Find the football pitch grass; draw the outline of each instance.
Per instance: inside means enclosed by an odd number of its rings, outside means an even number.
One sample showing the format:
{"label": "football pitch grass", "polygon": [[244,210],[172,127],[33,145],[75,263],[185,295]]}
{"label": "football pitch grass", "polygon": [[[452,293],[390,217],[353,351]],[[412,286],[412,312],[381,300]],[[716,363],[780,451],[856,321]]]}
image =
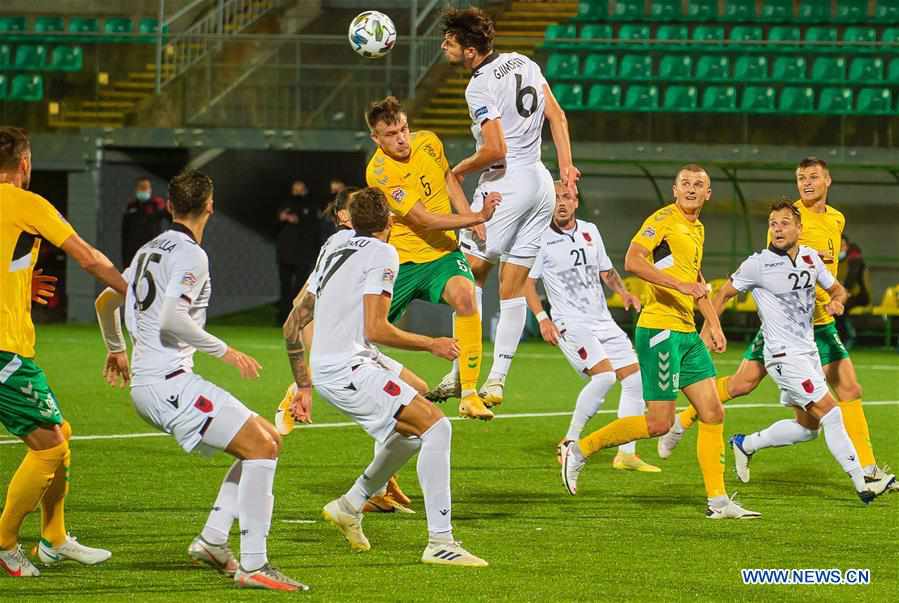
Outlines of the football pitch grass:
{"label": "football pitch grass", "polygon": [[[75,440],[66,515],[69,531],[86,544],[111,549],[113,558],[99,567],[80,567],[72,562],[43,570],[40,579],[0,578],[0,600],[229,601],[298,596],[319,601],[676,601],[804,601],[895,600],[899,587],[899,495],[884,496],[865,508],[855,496],[850,481],[830,455],[822,438],[802,445],[764,451],[754,458],[751,484],[738,484],[728,449],[726,478],[729,491],[763,518],[750,521],[711,521],[704,519],[704,492],[695,454],[696,429],[690,431],[670,460],[659,461],[654,440],[638,443],[638,454],[664,471],[655,475],[612,470],[613,450],[596,455],[581,475],[578,497],[568,496],[561,484],[553,448],[564,433],[581,382],[556,349],[537,341],[523,344],[513,364],[498,420],[488,423],[453,421],[453,521],[456,538],[491,564],[483,570],[426,566],[418,562],[427,538],[424,511],[413,461],[399,473],[402,487],[412,496],[417,515],[367,515],[363,525],[372,545],[371,552],[354,554],[335,529],[320,519],[321,506],[345,491],[371,458],[372,440],[319,397],[312,412],[317,427],[298,430],[286,438],[275,482],[276,503],[269,543],[269,559],[287,574],[312,585],[311,593],[290,595],[236,590],[232,582],[208,569],[191,566],[185,549],[201,528],[230,460],[223,454],[209,459],[184,454],[172,438],[144,436],[154,431],[133,412],[127,391],[109,388],[100,376],[104,352],[97,330],[91,327],[39,326],[37,361],[45,370],[76,436],[132,435],[133,437]],[[278,328],[214,326],[210,330],[261,361],[265,369],[259,381],[241,381],[237,371],[198,353],[196,371],[227,389],[269,419],[291,378]],[[866,410],[878,463],[899,466],[899,357],[889,352],[858,350],[852,354],[865,392]],[[869,586],[746,586],[740,577],[742,568],[869,568]],[[792,413],[778,405],[775,386],[767,379],[756,393],[728,404],[725,435],[757,430]],[[433,385],[443,374],[448,364],[427,354],[398,352],[392,354]],[[4,433],[0,441],[0,473],[4,488],[25,450]],[[744,343],[732,340],[728,353],[714,357],[720,375],[735,371]],[[614,418],[619,389],[615,386],[588,431]],[[23,527],[21,541],[28,551],[38,540],[38,514],[31,514]],[[457,405],[450,402],[443,411],[455,418]],[[240,544],[234,525],[232,546]]]}

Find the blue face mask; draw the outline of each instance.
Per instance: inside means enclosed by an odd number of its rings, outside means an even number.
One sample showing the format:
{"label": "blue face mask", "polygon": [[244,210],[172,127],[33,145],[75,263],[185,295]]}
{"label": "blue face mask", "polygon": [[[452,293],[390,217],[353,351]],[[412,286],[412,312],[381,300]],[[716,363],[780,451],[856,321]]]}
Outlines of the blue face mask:
{"label": "blue face mask", "polygon": [[150,200],[151,196],[151,192],[147,191],[137,191],[135,195],[137,199],[142,202],[146,202]]}

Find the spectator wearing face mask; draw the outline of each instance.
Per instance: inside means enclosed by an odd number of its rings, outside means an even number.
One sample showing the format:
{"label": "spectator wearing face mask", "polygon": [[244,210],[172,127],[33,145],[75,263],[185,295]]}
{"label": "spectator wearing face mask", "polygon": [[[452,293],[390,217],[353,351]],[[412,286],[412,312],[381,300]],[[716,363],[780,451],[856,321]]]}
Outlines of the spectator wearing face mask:
{"label": "spectator wearing face mask", "polygon": [[837,327],[846,347],[849,348],[853,347],[856,337],[856,330],[851,322],[850,311],[856,307],[863,307],[870,304],[869,273],[859,246],[849,240],[847,236],[843,233],[839,255],[838,274],[838,279],[846,289],[849,295],[844,312],[841,316],[836,317]]}
{"label": "spectator wearing face mask", "polygon": [[151,181],[146,177],[141,177],[136,180],[133,198],[129,200],[124,213],[122,221],[121,235],[123,266],[127,267],[140,247],[160,234],[170,226],[170,218],[166,208],[165,200],[161,197],[153,195]]}

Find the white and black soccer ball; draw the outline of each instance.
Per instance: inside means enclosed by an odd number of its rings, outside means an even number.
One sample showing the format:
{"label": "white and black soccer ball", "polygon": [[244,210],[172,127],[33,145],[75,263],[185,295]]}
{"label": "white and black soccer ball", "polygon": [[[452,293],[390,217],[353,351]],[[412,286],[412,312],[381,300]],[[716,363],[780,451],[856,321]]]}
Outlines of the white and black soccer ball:
{"label": "white and black soccer ball", "polygon": [[396,42],[396,28],[392,20],[386,15],[377,11],[366,11],[356,16],[350,23],[348,34],[348,38],[351,46],[354,51],[364,57],[372,59],[384,57],[393,48]]}

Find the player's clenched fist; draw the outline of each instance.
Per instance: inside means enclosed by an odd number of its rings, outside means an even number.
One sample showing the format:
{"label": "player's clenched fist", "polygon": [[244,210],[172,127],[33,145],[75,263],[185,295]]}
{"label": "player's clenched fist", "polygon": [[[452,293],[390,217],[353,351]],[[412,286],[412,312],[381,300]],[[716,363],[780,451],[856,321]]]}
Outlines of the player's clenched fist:
{"label": "player's clenched fist", "polygon": [[229,347],[222,359],[225,363],[235,367],[240,371],[241,377],[248,379],[253,379],[258,378],[259,372],[262,368],[260,363],[252,357],[233,348]]}
{"label": "player's clenched fist", "polygon": [[454,360],[459,356],[460,350],[456,339],[443,337],[433,338],[429,351],[435,356],[449,360]]}

